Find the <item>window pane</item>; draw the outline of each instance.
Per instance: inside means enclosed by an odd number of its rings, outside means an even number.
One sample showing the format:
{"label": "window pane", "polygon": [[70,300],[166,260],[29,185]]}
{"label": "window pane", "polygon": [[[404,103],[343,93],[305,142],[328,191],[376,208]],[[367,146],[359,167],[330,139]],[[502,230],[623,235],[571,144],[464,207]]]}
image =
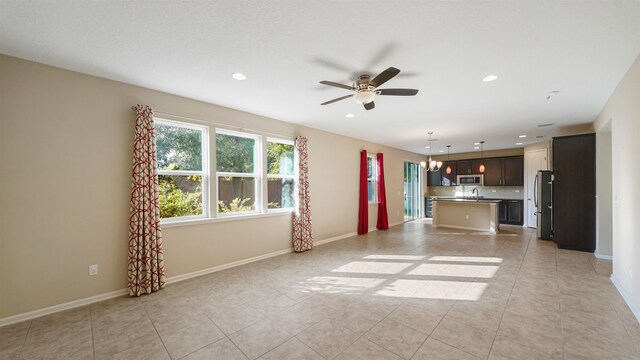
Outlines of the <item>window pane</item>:
{"label": "window pane", "polygon": [[159,194],[160,212],[161,218],[168,218],[186,216],[203,215],[202,196],[202,176],[158,175],[159,185]]}
{"label": "window pane", "polygon": [[229,135],[221,134],[216,134],[216,154],[217,172],[224,172],[249,173],[254,173],[254,161],[255,139]]}
{"label": "window pane", "polygon": [[294,149],[293,145],[284,144],[275,142],[268,142],[268,174],[294,175]]}
{"label": "window pane", "polygon": [[156,123],[154,127],[156,136],[156,147],[158,168],[162,170],[189,170],[202,171],[202,132],[198,130]]}
{"label": "window pane", "polygon": [[288,208],[292,208],[294,205],[294,199],[293,195],[294,187],[294,179],[283,179],[269,178],[268,181],[268,209]]}
{"label": "window pane", "polygon": [[374,183],[372,180],[368,180],[368,201],[370,202],[374,201]]}
{"label": "window pane", "polygon": [[367,157],[367,168],[368,178],[372,178],[373,176],[373,162],[371,157]]}
{"label": "window pane", "polygon": [[218,177],[218,212],[223,213],[240,212],[255,211],[255,188],[256,182],[255,178],[249,177],[222,177]]}

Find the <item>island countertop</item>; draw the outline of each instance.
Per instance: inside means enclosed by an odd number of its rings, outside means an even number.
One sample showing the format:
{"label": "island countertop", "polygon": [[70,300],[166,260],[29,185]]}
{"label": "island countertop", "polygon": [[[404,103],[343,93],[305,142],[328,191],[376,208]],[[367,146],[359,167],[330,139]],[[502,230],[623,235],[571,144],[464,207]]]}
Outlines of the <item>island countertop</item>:
{"label": "island countertop", "polygon": [[441,198],[435,199],[435,198],[431,200],[434,201],[442,201],[453,202],[474,203],[499,203],[503,200],[483,199],[481,198],[477,200],[473,199],[452,198]]}

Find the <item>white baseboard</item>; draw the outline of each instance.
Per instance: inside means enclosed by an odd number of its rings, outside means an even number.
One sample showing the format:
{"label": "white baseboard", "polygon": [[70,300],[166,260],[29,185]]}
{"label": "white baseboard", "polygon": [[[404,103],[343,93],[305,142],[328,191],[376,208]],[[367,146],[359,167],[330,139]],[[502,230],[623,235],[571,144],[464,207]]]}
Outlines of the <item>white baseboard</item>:
{"label": "white baseboard", "polygon": [[[128,294],[128,289],[121,289],[115,291],[88,297],[31,311],[6,317],[0,319],[0,327],[36,318],[54,313],[79,307],[121,296]],[[239,266],[277,256],[289,253],[294,250],[290,248],[225,264],[197,271],[166,278],[166,283],[170,284],[219,271]],[[354,232],[314,242],[314,246],[325,244],[331,242],[348,238],[358,234]],[[394,226],[402,224],[405,222],[400,222],[389,225]],[[372,231],[378,230],[374,228]]]}
{"label": "white baseboard", "polygon": [[596,251],[595,253],[594,251],[594,256],[599,259],[608,260],[613,260],[613,256],[609,255],[607,255],[601,254]]}
{"label": "white baseboard", "polygon": [[640,321],[640,310],[638,307],[638,305],[634,304],[631,298],[626,291],[615,275],[616,274],[612,274],[610,278],[612,282],[617,289],[634,315],[638,321],[639,323]]}
{"label": "white baseboard", "polygon": [[128,293],[127,289],[122,289],[102,294],[80,299],[69,302],[56,305],[19,314],[0,319],[0,327],[36,318],[54,313],[79,307],[125,295]]}

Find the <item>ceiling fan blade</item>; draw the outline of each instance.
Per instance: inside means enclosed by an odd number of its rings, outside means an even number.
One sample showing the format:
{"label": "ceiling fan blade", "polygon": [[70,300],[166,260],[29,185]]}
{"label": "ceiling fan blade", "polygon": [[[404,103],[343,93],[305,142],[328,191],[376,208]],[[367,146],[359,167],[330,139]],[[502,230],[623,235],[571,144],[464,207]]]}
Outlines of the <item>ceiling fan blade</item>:
{"label": "ceiling fan blade", "polygon": [[349,95],[344,96],[327,101],[321,104],[321,105],[325,105],[333,103],[353,96],[353,94],[349,94]]}
{"label": "ceiling fan blade", "polygon": [[380,95],[384,95],[403,96],[412,96],[417,94],[419,90],[415,89],[379,89],[381,90],[376,90],[376,93]]}
{"label": "ceiling fan blade", "polygon": [[334,82],[328,81],[320,81],[320,83],[326,85],[330,86],[337,87],[349,90],[354,90],[353,86],[346,85]]}
{"label": "ceiling fan blade", "polygon": [[378,87],[386,82],[400,73],[399,69],[393,67],[389,67],[389,68],[385,70],[370,81],[369,83],[375,87]]}
{"label": "ceiling fan blade", "polygon": [[370,101],[372,102],[366,103],[364,104],[364,108],[367,110],[371,110],[371,109],[375,108],[375,106],[374,101]]}

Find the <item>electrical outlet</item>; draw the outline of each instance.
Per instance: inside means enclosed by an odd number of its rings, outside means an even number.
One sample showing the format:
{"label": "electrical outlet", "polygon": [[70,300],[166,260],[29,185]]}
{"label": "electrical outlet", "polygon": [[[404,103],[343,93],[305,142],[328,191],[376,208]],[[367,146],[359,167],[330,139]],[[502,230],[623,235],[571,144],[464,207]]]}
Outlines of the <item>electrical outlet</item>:
{"label": "electrical outlet", "polygon": [[98,274],[98,265],[96,264],[89,266],[89,276],[94,276]]}
{"label": "electrical outlet", "polygon": [[516,193],[519,193],[521,191],[519,190],[515,190]]}
{"label": "electrical outlet", "polygon": [[498,191],[494,189],[493,191],[492,189],[492,193],[496,193]]}
{"label": "electrical outlet", "polygon": [[468,220],[469,220],[470,216],[467,214],[466,216],[465,214],[465,219]]}

